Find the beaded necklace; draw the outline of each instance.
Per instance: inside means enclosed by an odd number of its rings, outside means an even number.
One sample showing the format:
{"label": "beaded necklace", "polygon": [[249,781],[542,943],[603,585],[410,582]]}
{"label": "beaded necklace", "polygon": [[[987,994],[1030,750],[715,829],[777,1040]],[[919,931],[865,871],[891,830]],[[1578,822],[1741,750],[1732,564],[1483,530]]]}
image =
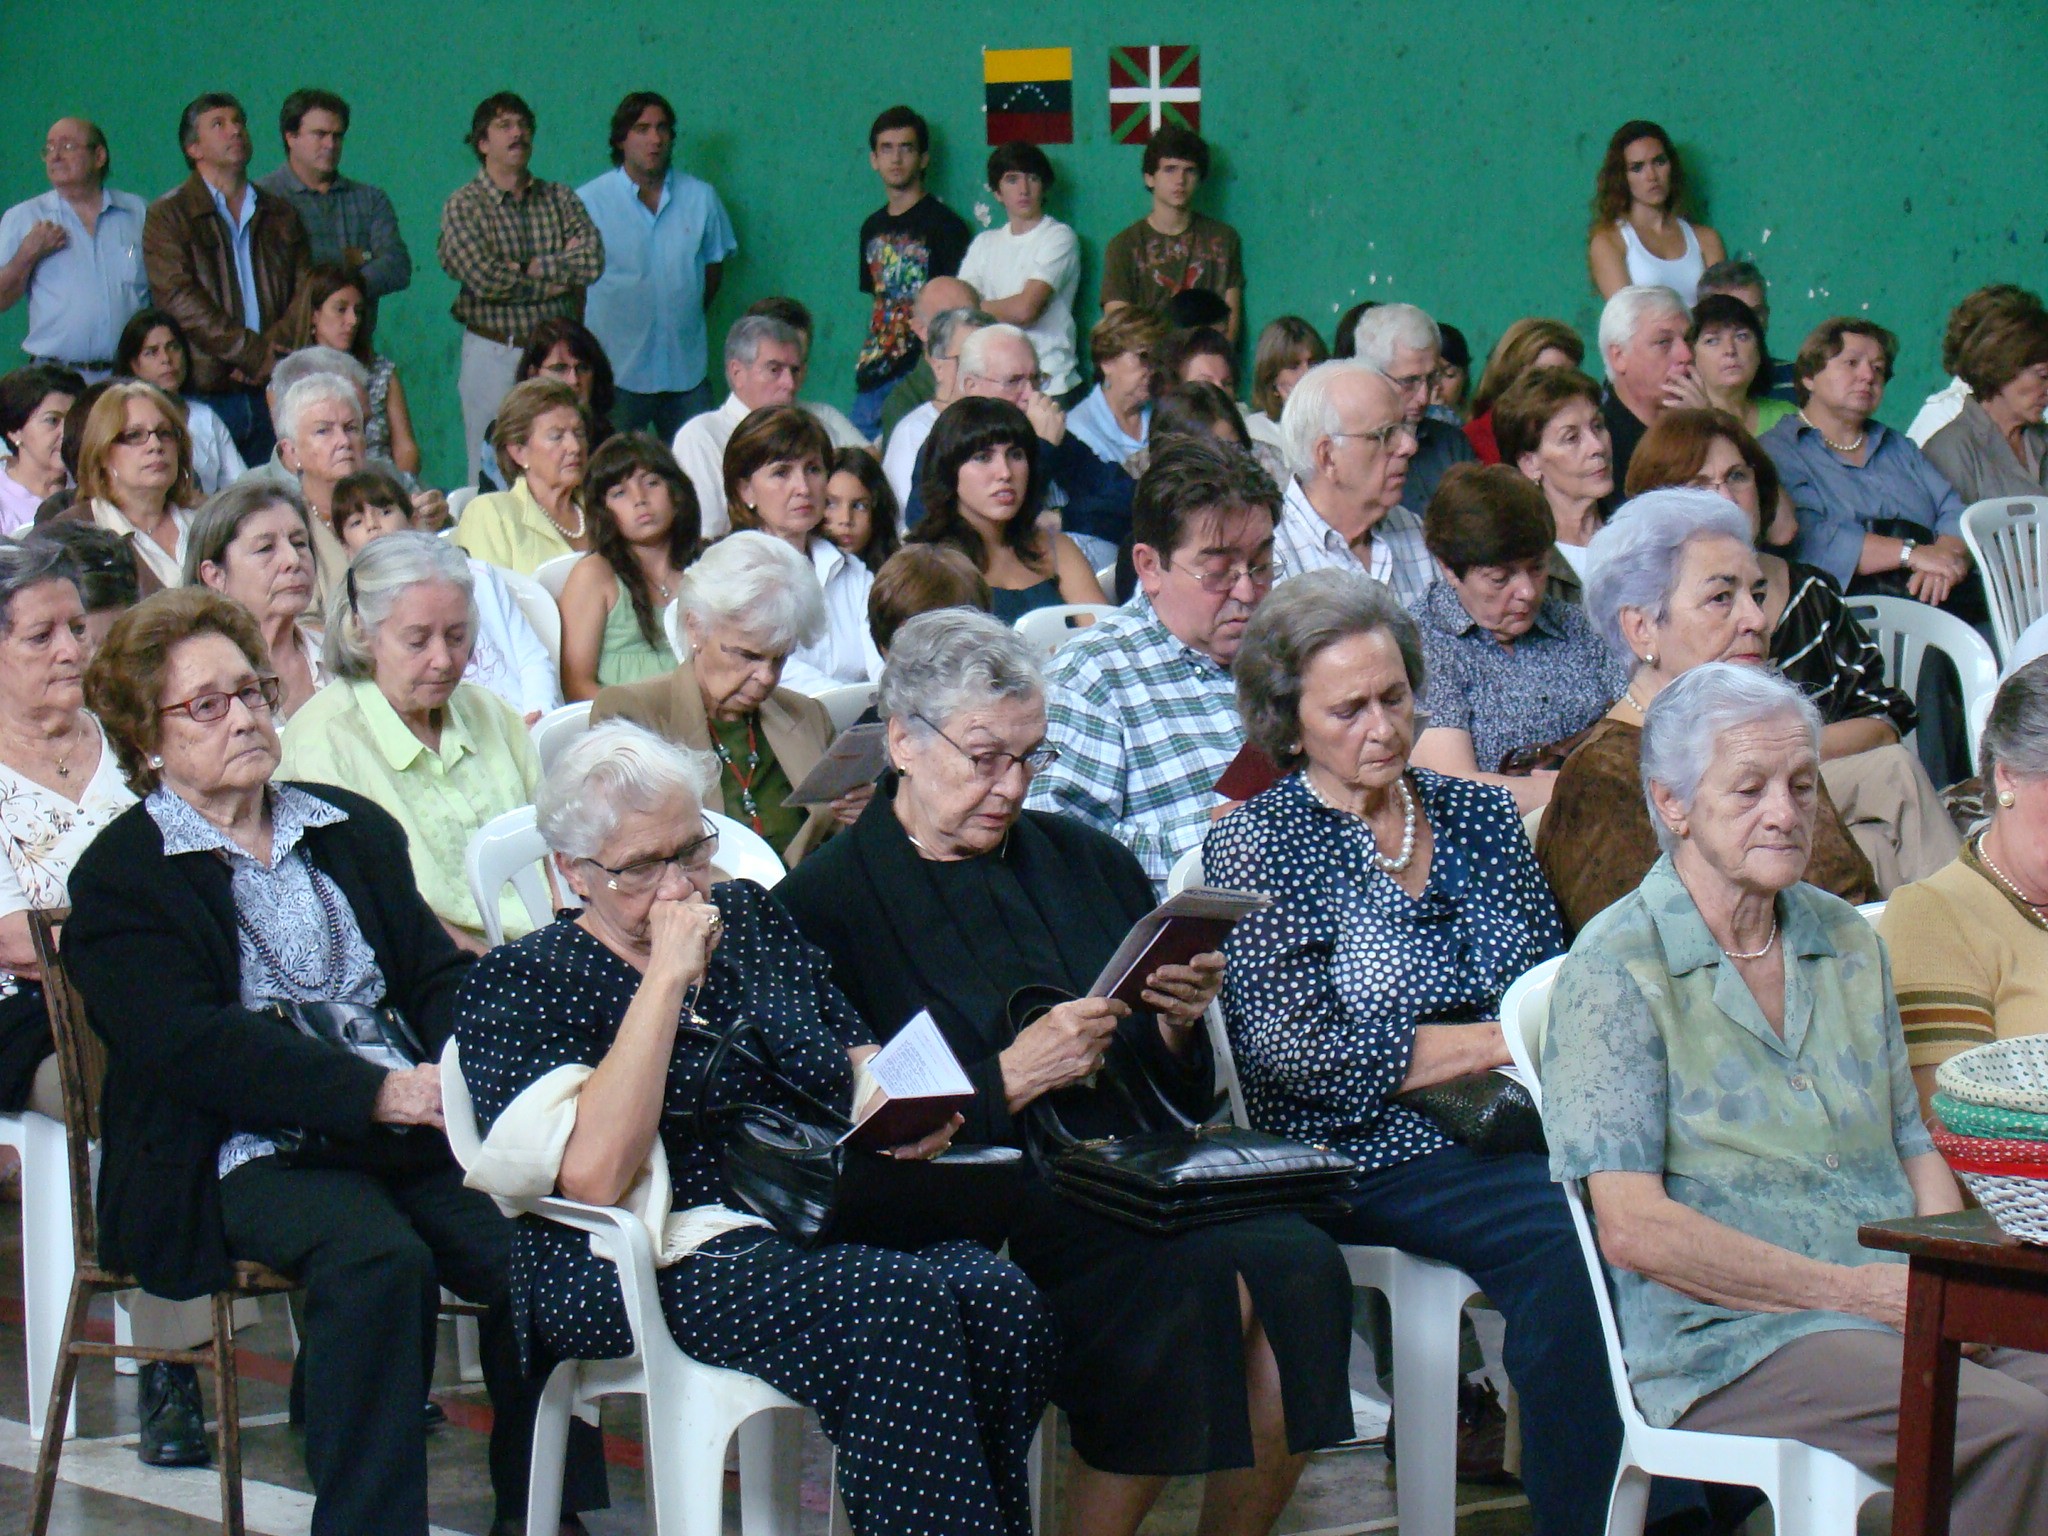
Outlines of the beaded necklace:
{"label": "beaded necklace", "polygon": [[738,766],[728,752],[719,733],[714,729],[710,732],[713,751],[739,788],[743,809],[753,830],[758,833],[765,832],[753,788],[760,766],[754,716],[747,718],[747,746],[746,773],[742,775]]}

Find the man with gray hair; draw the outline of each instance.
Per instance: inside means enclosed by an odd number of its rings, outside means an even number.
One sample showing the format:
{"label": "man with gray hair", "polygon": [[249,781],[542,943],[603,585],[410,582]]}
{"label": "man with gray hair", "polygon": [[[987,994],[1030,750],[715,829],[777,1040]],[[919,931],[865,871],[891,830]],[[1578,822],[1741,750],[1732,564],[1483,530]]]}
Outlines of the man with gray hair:
{"label": "man with gray hair", "polygon": [[1655,285],[1633,285],[1620,289],[1605,303],[1597,334],[1607,379],[1601,411],[1610,433],[1614,486],[1623,487],[1633,453],[1647,431],[1668,408],[1712,408],[1693,366],[1693,353],[1687,338],[1690,322],[1688,309],[1675,291]]}
{"label": "man with gray hair", "polygon": [[[933,396],[907,413],[888,436],[883,459],[884,471],[901,509],[910,503],[915,466],[940,411],[958,395],[958,365],[960,349],[973,332],[999,323],[979,307],[960,307],[939,312],[920,335],[922,346],[920,362],[929,366],[935,386]],[[953,278],[934,281],[957,282]]]}
{"label": "man with gray hair", "polygon": [[672,447],[674,456],[695,489],[700,508],[702,537],[717,538],[730,529],[723,469],[724,451],[735,429],[754,410],[798,404],[818,419],[836,447],[867,446],[867,441],[842,413],[827,405],[797,399],[806,371],[806,338],[790,324],[769,315],[749,314],[734,323],[727,333],[724,349],[724,368],[729,394],[718,408],[691,418],[676,432]]}
{"label": "man with gray hair", "polygon": [[1290,392],[1280,423],[1290,474],[1276,531],[1274,558],[1278,580],[1333,566],[1356,565],[1393,590],[1405,606],[1418,602],[1434,578],[1435,568],[1424,542],[1421,518],[1401,504],[1408,465],[1417,441],[1397,387],[1378,371],[1355,359],[1332,359],[1309,369]]}
{"label": "man with gray hair", "polygon": [[1461,428],[1426,414],[1437,386],[1443,380],[1442,333],[1435,320],[1417,306],[1404,303],[1378,304],[1358,320],[1355,331],[1356,360],[1382,374],[1399,394],[1404,419],[1415,437],[1416,448],[1407,465],[1400,504],[1418,516],[1424,512],[1445,472],[1456,463],[1476,461],[1476,454]]}

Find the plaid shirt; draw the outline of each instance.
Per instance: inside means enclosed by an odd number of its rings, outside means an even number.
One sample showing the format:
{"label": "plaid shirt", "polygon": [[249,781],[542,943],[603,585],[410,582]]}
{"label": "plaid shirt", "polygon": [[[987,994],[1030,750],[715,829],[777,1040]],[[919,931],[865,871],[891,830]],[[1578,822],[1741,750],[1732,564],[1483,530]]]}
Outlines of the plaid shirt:
{"label": "plaid shirt", "polygon": [[1325,521],[1308,500],[1297,479],[1290,479],[1285,488],[1281,518],[1276,528],[1274,550],[1276,581],[1332,566],[1358,567],[1391,588],[1404,607],[1413,608],[1434,581],[1436,569],[1424,543],[1421,518],[1400,505],[1390,509],[1372,531],[1368,562],[1361,562],[1342,534]]}
{"label": "plaid shirt", "polygon": [[[481,173],[449,197],[443,210],[437,255],[444,270],[461,285],[450,312],[467,329],[520,344],[541,321],[558,316],[581,317],[584,289],[601,277],[606,262],[602,238],[580,199],[569,187],[532,178],[519,194],[502,191]],[[528,276],[526,266],[538,257],[541,275]],[[575,251],[565,249],[571,240],[582,239]]]}
{"label": "plaid shirt", "polygon": [[1177,859],[1202,842],[1219,801],[1212,788],[1245,742],[1230,671],[1171,635],[1141,592],[1117,612],[1102,619],[1082,637],[1060,648],[1047,666],[1048,743],[1059,748],[1060,758],[1035,777],[1026,803],[1030,809],[1069,815],[1109,833],[1130,848],[1161,889]]}

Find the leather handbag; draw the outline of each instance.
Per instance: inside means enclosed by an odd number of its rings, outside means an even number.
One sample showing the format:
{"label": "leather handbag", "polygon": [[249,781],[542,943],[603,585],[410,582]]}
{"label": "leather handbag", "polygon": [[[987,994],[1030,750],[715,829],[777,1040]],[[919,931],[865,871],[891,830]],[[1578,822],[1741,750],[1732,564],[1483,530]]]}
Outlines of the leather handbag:
{"label": "leather handbag", "polygon": [[[844,1241],[909,1250],[962,1237],[996,1250],[1007,1240],[1010,1217],[1026,1171],[1021,1152],[1009,1147],[957,1146],[929,1160],[902,1160],[844,1145],[841,1139],[853,1121],[780,1073],[755,1024],[742,1018],[718,1031],[686,1023],[679,1032],[711,1046],[698,1073],[692,1121],[698,1137],[723,1137],[724,1173],[735,1198],[804,1249]],[[759,1070],[815,1120],[751,1100],[711,1107],[710,1094],[728,1056],[737,1056]]]}
{"label": "leather handbag", "polygon": [[1489,1069],[1397,1095],[1392,1101],[1424,1114],[1447,1136],[1486,1157],[1519,1152],[1548,1154],[1540,1113],[1524,1085],[1503,1073]]}
{"label": "leather handbag", "polygon": [[[1069,1201],[1139,1230],[1164,1235],[1269,1212],[1332,1213],[1356,1177],[1356,1164],[1344,1154],[1253,1129],[1197,1121],[1184,1114],[1161,1089],[1137,1051],[1118,1038],[1090,1083],[1039,1096],[1025,1112],[1026,1137],[1036,1165],[1049,1184]],[[1050,987],[1028,987],[1011,996],[1009,1014],[1013,1030],[1020,1032],[1071,996]],[[1088,1110],[1090,1119],[1112,1118],[1126,1127],[1120,1135],[1091,1137],[1077,1133],[1069,1123],[1073,1109]]]}
{"label": "leather handbag", "polygon": [[[403,1071],[419,1065],[430,1056],[410,1024],[395,1006],[346,1002],[274,1000],[267,1010],[284,1026],[305,1037],[389,1071]],[[303,1128],[273,1129],[264,1133],[288,1165],[296,1167],[343,1167],[369,1171],[399,1171],[426,1163],[445,1150],[445,1140],[428,1127],[378,1124],[363,1137],[346,1139]]]}

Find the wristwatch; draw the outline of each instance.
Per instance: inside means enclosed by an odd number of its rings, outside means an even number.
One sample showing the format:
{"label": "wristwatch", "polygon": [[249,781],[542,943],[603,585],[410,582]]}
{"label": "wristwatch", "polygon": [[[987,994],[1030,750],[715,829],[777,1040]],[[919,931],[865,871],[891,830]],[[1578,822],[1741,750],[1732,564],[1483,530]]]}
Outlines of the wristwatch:
{"label": "wristwatch", "polygon": [[1898,563],[1901,569],[1910,569],[1911,556],[1918,546],[1915,540],[1909,538],[1902,540]]}

